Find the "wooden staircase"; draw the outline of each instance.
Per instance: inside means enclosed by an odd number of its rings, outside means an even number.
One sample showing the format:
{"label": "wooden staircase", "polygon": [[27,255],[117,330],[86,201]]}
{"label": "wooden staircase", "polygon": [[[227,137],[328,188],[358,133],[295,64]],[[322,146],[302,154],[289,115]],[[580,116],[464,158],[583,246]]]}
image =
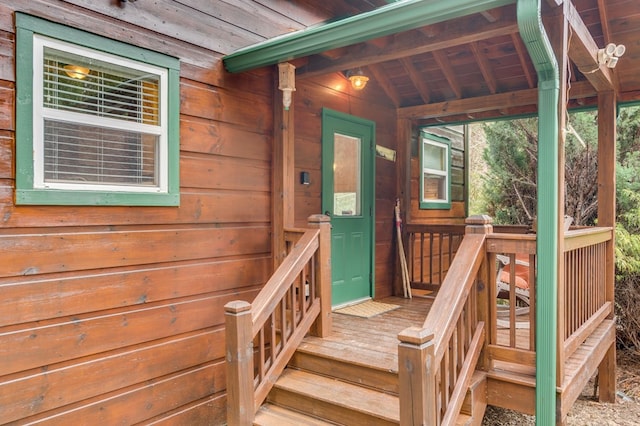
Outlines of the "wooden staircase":
{"label": "wooden staircase", "polygon": [[[257,412],[254,424],[263,426],[276,425],[322,425],[333,424],[356,425],[399,425],[398,377],[397,368],[392,366],[393,358],[384,353],[377,353],[359,346],[357,342],[351,342],[351,350],[347,350],[331,340],[307,337],[297,351],[286,369],[275,384],[265,402]],[[476,373],[467,393],[467,398],[457,422],[458,425],[480,425],[486,406],[486,374]]]}

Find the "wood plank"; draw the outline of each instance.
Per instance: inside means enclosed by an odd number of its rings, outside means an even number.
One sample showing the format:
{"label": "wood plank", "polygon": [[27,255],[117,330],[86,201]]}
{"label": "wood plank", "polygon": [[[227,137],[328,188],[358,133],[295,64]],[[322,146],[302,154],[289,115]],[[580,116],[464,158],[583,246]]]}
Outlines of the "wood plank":
{"label": "wood plank", "polygon": [[565,362],[564,374],[561,387],[557,390],[561,393],[561,400],[559,409],[561,418],[564,419],[569,411],[589,380],[597,370],[599,365],[615,342],[615,324],[614,320],[606,320],[601,325]]}
{"label": "wood plank", "polygon": [[244,191],[261,191],[270,192],[270,170],[269,163],[260,161],[250,161],[214,156],[191,154],[182,154],[180,158],[180,169],[189,172],[181,175],[181,186],[186,188],[231,190]]}
{"label": "wood plank", "polygon": [[240,299],[252,300],[257,291],[243,291],[237,294],[211,295],[176,301],[163,302],[133,309],[120,310],[97,315],[86,314],[60,320],[26,324],[19,327],[5,328],[0,335],[0,339],[3,343],[0,347],[0,357],[4,360],[0,367],[0,375],[4,375],[53,364],[141,343],[220,325],[224,323],[224,313],[223,306],[230,301]]}
{"label": "wood plank", "polygon": [[153,265],[142,269],[138,266],[80,274],[75,272],[45,275],[37,278],[32,276],[22,277],[13,277],[0,280],[0,327],[16,324],[73,316],[107,310],[117,307],[140,307],[151,303],[215,292],[229,291],[238,288],[240,282],[243,287],[249,288],[266,282],[270,268],[270,256],[263,256],[240,259],[201,261]]}
{"label": "wood plank", "polygon": [[13,56],[14,50],[14,34],[10,32],[0,30],[0,80],[15,81],[15,68]]}
{"label": "wood plank", "polygon": [[[205,47],[198,47],[212,40],[207,41],[197,32],[197,37],[201,40],[194,43],[182,41],[172,37],[160,37],[160,33],[153,29],[145,29],[135,24],[128,23],[100,14],[92,12],[87,9],[71,5],[66,2],[52,2],[45,0],[32,0],[28,2],[15,2],[7,4],[0,4],[0,17],[7,18],[0,21],[0,29],[13,33],[15,29],[13,19],[14,11],[19,11],[69,26],[81,29],[90,28],[92,32],[106,37],[124,41],[134,40],[137,46],[164,53],[180,58],[182,62],[186,62],[198,65],[205,68],[216,68],[220,63],[220,55]],[[224,36],[216,40],[220,41],[228,37]],[[151,19],[156,14],[150,13]],[[115,7],[111,6],[112,9],[120,9]],[[186,28],[192,28],[187,24]]]}
{"label": "wood plank", "polygon": [[[225,10],[220,10],[220,5],[215,4],[218,16],[214,17],[207,13],[197,13],[202,11],[181,3],[169,0],[159,0],[152,4],[127,5],[130,7],[113,7],[111,3],[89,2],[85,0],[65,0],[65,3],[74,4],[85,9],[89,9],[106,18],[112,18],[118,21],[130,24],[199,46],[224,54],[228,54],[242,47],[265,40],[265,37],[223,19],[229,13]],[[207,33],[207,38],[201,35]]]}
{"label": "wood plank", "polygon": [[177,338],[173,337],[141,346],[109,353],[69,365],[52,366],[34,374],[29,372],[14,376],[2,385],[3,391],[0,395],[0,415],[3,420],[9,422],[34,415],[130,386],[183,370],[224,357],[224,333],[219,329],[198,332]]}
{"label": "wood plank", "polygon": [[[346,361],[345,353],[337,360],[328,349],[323,355],[318,349],[322,349],[322,346],[313,347],[305,343],[295,353],[289,365],[299,369],[339,379],[343,381],[349,382],[397,395],[398,393],[398,384],[397,367],[392,369],[377,368],[381,364],[375,365],[371,360],[366,353],[363,354],[367,361],[363,362],[362,358],[356,358],[356,363]],[[394,363],[397,365],[397,358]],[[358,365],[361,361],[363,365]]]}
{"label": "wood plank", "polygon": [[329,426],[334,425],[334,423],[330,423],[314,417],[308,416],[299,412],[275,405],[266,403],[262,405],[256,414],[254,425],[263,426],[298,426],[302,425],[311,426]]}
{"label": "wood plank", "polygon": [[168,426],[179,425],[205,425],[210,424],[217,425],[226,423],[226,395],[223,393],[217,393],[181,406],[175,409],[157,416],[148,420],[146,424],[156,426],[160,426],[164,425]]}
{"label": "wood plank", "polygon": [[288,369],[283,374],[274,387],[274,391],[269,398],[270,402],[304,411],[310,412],[319,417],[344,424],[378,424],[383,425],[397,424],[399,420],[399,405],[397,397],[350,384],[292,369]]}
{"label": "wood plank", "polygon": [[[194,189],[184,188],[181,193],[181,208],[167,207],[149,207],[133,209],[127,206],[13,206],[13,187],[0,187],[0,215],[6,228],[33,228],[104,225],[112,226],[138,224],[156,225],[171,224],[214,224],[218,225],[236,223],[269,223],[269,214],[270,198],[268,193],[243,191]],[[245,203],[251,204],[252,208],[248,210]]]}
{"label": "wood plank", "polygon": [[[0,271],[0,275],[4,277],[119,267],[137,265],[238,255],[253,255],[269,253],[268,240],[268,228],[261,226],[250,227],[204,228],[143,230],[127,229],[111,231],[96,230],[90,231],[0,235],[0,247],[6,248],[4,259],[6,267]],[[50,256],[53,251],[57,256]]]}
{"label": "wood plank", "polygon": [[195,401],[200,400],[223,390],[225,381],[224,362],[216,362],[202,365],[170,375],[122,389],[117,392],[94,398],[54,410],[29,418],[32,422],[40,422],[55,426],[66,426],[77,423],[77,418],[88,424],[135,424],[162,414],[169,407],[179,407]]}
{"label": "wood plank", "polygon": [[13,167],[14,161],[13,162],[14,142],[14,133],[9,131],[0,130],[0,179],[14,179]]}
{"label": "wood plank", "polygon": [[180,85],[180,115],[185,115],[236,124],[253,131],[260,133],[272,133],[273,119],[271,115],[271,101],[270,97],[257,94],[231,91],[223,88],[219,88],[182,78]]}
{"label": "wood plank", "polygon": [[272,135],[266,133],[258,132],[245,128],[239,128],[224,122],[183,115],[180,122],[180,131],[181,151],[184,152],[217,155],[221,156],[269,162],[271,158]]}
{"label": "wood plank", "polygon": [[14,103],[15,99],[15,90],[13,84],[9,82],[0,80],[0,104],[3,108],[0,108],[0,130],[15,130],[15,119],[14,115],[15,107]]}

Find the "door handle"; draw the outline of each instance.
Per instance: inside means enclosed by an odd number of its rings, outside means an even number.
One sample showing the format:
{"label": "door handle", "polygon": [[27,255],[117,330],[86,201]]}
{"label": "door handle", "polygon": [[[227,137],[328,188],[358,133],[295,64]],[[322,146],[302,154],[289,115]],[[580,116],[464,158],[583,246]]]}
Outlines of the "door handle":
{"label": "door handle", "polygon": [[331,217],[331,215],[329,211],[328,210],[324,212],[324,216],[325,215],[329,217]]}

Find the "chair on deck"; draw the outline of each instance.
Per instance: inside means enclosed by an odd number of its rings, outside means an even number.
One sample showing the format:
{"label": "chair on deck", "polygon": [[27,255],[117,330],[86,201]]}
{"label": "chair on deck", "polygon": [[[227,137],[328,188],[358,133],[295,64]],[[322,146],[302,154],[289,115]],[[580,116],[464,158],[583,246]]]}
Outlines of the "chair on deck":
{"label": "chair on deck", "polygon": [[[508,301],[511,290],[510,286],[512,270],[515,275],[515,296],[516,304],[515,313],[516,317],[524,315],[528,315],[530,307],[529,276],[529,262],[516,254],[515,267],[511,264],[510,257],[502,255],[496,255],[498,266],[498,270],[496,282],[498,299],[504,300]],[[499,303],[497,313],[497,323],[499,327],[506,328],[510,328],[510,321],[503,319],[510,317],[510,310],[502,308]],[[529,320],[525,321],[516,321],[515,328],[529,328]]]}
{"label": "chair on deck", "polygon": [[[530,284],[529,286],[530,273],[529,256],[525,254],[516,254],[515,259],[515,265],[511,265],[510,256],[496,255],[498,266],[498,271],[496,281],[498,299],[509,300],[509,295],[511,291],[511,279],[512,269],[515,276],[515,292],[516,304],[515,313],[516,317],[529,314],[530,304]],[[497,321],[499,327],[510,328],[510,321],[502,319],[510,317],[510,309],[501,309],[498,304]],[[573,217],[564,215],[564,232],[568,231],[573,221]],[[515,323],[515,328],[529,328],[529,320],[522,320]],[[533,231],[536,232],[536,223],[534,219]]]}

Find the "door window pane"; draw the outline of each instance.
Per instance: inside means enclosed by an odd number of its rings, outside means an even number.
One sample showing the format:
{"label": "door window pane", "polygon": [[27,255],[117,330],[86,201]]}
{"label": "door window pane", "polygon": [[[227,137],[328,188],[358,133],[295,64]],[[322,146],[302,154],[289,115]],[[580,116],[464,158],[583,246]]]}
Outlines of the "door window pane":
{"label": "door window pane", "polygon": [[334,162],[333,166],[334,170],[334,216],[361,216],[361,139],[336,133],[334,136]]}

